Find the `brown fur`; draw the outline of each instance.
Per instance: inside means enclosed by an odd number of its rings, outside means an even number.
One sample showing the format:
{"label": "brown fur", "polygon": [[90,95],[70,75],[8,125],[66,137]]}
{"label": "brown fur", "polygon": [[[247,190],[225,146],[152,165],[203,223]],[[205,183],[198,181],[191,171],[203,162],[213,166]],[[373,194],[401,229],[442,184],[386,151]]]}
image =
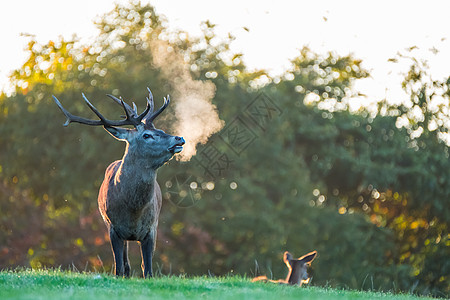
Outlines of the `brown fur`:
{"label": "brown fur", "polygon": [[[152,277],[152,258],[156,244],[156,238],[158,222],[162,201],[161,191],[156,179],[158,169],[173,156],[174,152],[168,151],[172,146],[184,144],[184,140],[180,137],[172,136],[151,127],[139,127],[132,130],[105,128],[119,140],[126,141],[127,145],[123,158],[112,163],[105,172],[105,178],[99,191],[98,202],[100,212],[108,228],[115,261],[115,274],[129,276],[130,270],[127,254],[128,241],[138,241],[141,247],[143,277]],[[150,134],[156,138],[152,141],[142,138],[146,134]]]}

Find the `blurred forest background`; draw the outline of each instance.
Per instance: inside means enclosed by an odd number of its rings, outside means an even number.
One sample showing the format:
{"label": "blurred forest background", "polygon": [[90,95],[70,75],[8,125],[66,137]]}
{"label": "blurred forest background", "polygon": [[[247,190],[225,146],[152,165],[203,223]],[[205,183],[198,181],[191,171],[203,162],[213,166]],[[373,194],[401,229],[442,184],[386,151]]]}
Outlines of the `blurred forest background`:
{"label": "blurred forest background", "polygon": [[[10,96],[0,94],[0,269],[9,269],[17,266],[46,267],[110,272],[112,256],[105,227],[98,212],[96,199],[106,166],[123,155],[124,145],[111,138],[103,129],[79,125],[62,126],[64,117],[53,101],[52,94],[58,97],[69,111],[81,116],[95,118],[82,100],[81,91],[108,117],[117,119],[120,108],[105,97],[109,93],[135,101],[143,110],[147,86],[152,89],[157,106],[166,94],[171,94],[173,103],[155,126],[173,133],[173,105],[180,99],[172,93],[183,78],[169,70],[179,70],[180,66],[158,66],[153,60],[152,43],[164,43],[169,56],[180,56],[193,80],[209,81],[215,84],[214,104],[225,127],[197,149],[197,155],[187,162],[174,159],[157,173],[164,195],[155,260],[155,271],[164,274],[229,274],[266,275],[281,278],[287,273],[281,256],[286,249],[298,256],[316,249],[319,254],[311,269],[314,285],[362,289],[407,291],[446,297],[449,293],[450,253],[449,227],[450,215],[450,171],[449,148],[444,140],[449,128],[450,77],[445,81],[433,81],[425,62],[415,59],[407,50],[392,60],[410,60],[410,70],[404,77],[403,88],[410,96],[410,102],[396,106],[380,100],[376,111],[362,107],[356,114],[349,111],[347,100],[354,95],[351,84],[370,75],[356,57],[318,54],[305,47],[291,63],[291,68],[281,77],[271,78],[263,71],[248,71],[239,54],[228,50],[233,37],[216,37],[213,24],[206,22],[202,25],[203,37],[192,37],[183,32],[168,31],[150,5],[117,5],[96,24],[101,31],[94,44],[84,45],[77,40],[56,39],[42,45],[30,38],[28,61],[10,77],[16,91]],[[131,245],[131,258],[136,276],[140,275],[138,246]]]}

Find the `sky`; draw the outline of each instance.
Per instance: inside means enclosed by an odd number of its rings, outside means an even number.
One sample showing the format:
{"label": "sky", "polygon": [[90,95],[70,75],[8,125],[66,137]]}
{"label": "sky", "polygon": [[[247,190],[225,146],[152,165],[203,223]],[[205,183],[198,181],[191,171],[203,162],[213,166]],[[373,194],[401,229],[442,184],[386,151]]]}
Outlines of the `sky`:
{"label": "sky", "polygon": [[[200,22],[208,20],[217,25],[217,34],[225,37],[229,32],[237,38],[232,45],[232,51],[244,53],[244,61],[250,69],[265,69],[272,75],[276,76],[289,68],[289,61],[297,56],[302,46],[309,46],[313,51],[321,53],[332,51],[342,55],[352,54],[363,61],[363,66],[371,72],[371,78],[363,80],[356,84],[355,89],[366,95],[373,101],[386,98],[392,102],[398,102],[406,96],[400,88],[401,74],[409,65],[389,63],[388,59],[394,57],[399,51],[405,53],[405,49],[414,46],[420,48],[413,53],[417,58],[428,60],[432,74],[437,79],[450,75],[450,34],[449,1],[383,1],[347,1],[327,0],[305,1],[275,1],[263,0],[257,1],[156,0],[151,2],[158,14],[165,16],[169,28],[182,29],[192,35],[200,35]],[[28,40],[23,34],[33,34],[39,42],[44,43],[61,35],[69,39],[74,33],[86,42],[97,34],[93,22],[95,18],[113,9],[115,2],[124,3],[129,1],[85,0],[70,1],[58,0],[16,0],[12,1],[0,1],[0,38],[2,42],[0,61],[0,89],[8,92],[8,75],[26,60],[27,54],[24,50]],[[430,49],[437,49],[439,53],[435,54]]]}

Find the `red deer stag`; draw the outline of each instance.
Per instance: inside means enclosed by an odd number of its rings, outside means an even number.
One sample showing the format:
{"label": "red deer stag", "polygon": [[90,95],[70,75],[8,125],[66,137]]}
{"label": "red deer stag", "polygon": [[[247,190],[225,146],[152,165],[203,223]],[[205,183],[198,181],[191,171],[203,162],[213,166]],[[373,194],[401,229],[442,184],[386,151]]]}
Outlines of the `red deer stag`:
{"label": "red deer stag", "polygon": [[274,280],[270,280],[265,276],[260,276],[253,279],[252,282],[260,281],[276,283],[282,284],[301,285],[309,282],[309,278],[307,272],[307,268],[311,263],[317,255],[317,251],[311,252],[295,260],[292,255],[287,251],[284,254],[283,260],[288,268],[289,272],[286,279]]}
{"label": "red deer stag", "polygon": [[[122,100],[111,95],[107,95],[124,108],[126,118],[121,120],[108,120],[95,108],[83,94],[84,101],[100,120],[92,120],[73,115],[66,110],[54,95],[53,99],[66,117],[65,127],[73,122],[94,126],[102,126],[115,138],[126,143],[126,148],[122,159],[111,163],[106,171],[104,180],[100,188],[98,199],[99,210],[108,229],[115,262],[115,275],[130,277],[130,269],[128,257],[128,241],[138,241],[141,247],[143,278],[152,277],[152,258],[155,247],[158,222],[162,201],[161,191],[156,179],[157,169],[172,158],[174,154],[182,151],[185,140],[181,137],[173,136],[155,128],[152,121],[169,105],[170,97],[164,98],[164,104],[157,111],[153,111],[154,107],[153,96],[148,88],[147,106],[144,112],[139,115],[135,103],[132,107]],[[118,127],[130,124],[134,129]]]}

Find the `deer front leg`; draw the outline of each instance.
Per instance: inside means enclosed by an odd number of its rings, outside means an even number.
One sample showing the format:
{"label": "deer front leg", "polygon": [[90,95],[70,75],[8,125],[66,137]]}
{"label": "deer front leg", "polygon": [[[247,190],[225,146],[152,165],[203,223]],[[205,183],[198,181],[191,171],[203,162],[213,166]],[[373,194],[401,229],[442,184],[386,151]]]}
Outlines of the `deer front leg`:
{"label": "deer front leg", "polygon": [[115,264],[115,275],[118,276],[123,276],[124,274],[124,249],[125,241],[119,237],[112,227],[111,226],[110,233],[110,238]]}
{"label": "deer front leg", "polygon": [[128,241],[125,241],[124,244],[123,256],[124,268],[124,273],[125,277],[130,277],[130,268],[128,254]]}
{"label": "deer front leg", "polygon": [[152,259],[154,248],[155,243],[154,242],[154,238],[153,234],[150,233],[146,238],[145,240],[141,241],[141,245],[142,265],[143,277],[148,278],[153,277],[152,270]]}

